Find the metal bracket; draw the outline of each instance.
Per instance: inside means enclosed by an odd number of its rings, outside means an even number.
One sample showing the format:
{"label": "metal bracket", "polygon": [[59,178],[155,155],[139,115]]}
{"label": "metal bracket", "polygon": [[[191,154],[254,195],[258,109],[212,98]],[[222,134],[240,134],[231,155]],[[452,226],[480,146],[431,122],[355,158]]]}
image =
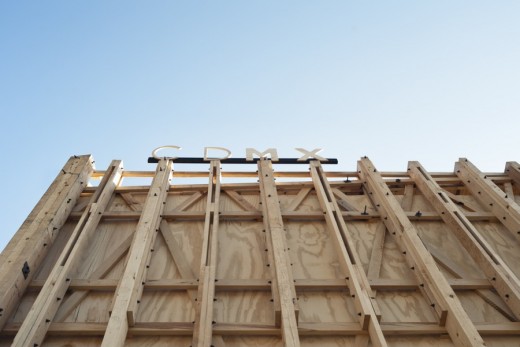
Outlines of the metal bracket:
{"label": "metal bracket", "polygon": [[26,280],[30,272],[30,268],[28,263],[26,262],[28,261],[25,261],[23,266],[22,268],[22,272],[24,276],[24,280],[25,278]]}

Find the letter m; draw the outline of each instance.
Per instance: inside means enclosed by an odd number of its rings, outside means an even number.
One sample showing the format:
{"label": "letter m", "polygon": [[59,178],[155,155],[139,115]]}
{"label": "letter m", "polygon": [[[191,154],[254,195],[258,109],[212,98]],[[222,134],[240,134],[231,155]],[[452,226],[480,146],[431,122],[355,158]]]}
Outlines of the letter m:
{"label": "letter m", "polygon": [[274,148],[269,148],[266,150],[262,152],[260,152],[253,148],[246,148],[246,160],[249,161],[253,161],[253,156],[256,155],[260,158],[267,157],[269,154],[272,161],[277,161],[279,160],[277,152],[278,151]]}

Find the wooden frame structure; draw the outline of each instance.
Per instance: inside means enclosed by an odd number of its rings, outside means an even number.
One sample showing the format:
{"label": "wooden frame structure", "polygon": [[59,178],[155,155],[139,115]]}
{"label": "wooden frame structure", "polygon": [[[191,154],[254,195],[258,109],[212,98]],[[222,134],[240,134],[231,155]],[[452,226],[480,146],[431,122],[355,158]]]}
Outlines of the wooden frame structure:
{"label": "wooden frame structure", "polygon": [[[301,165],[302,172],[277,172],[275,163],[263,157],[252,171],[229,171],[217,160],[208,161],[209,171],[182,171],[182,166],[164,158],[157,163],[155,171],[123,171],[122,161],[114,160],[106,170],[95,170],[91,156],[71,157],[0,256],[0,346],[314,346],[520,346],[520,164],[508,161],[504,172],[483,173],[464,157],[455,163],[454,172],[428,172],[419,162],[410,161],[405,172],[379,172],[368,158],[359,159],[356,172],[327,172],[317,159]],[[127,185],[126,178],[151,177],[151,185]],[[206,183],[181,182],[187,178],[204,179]]]}

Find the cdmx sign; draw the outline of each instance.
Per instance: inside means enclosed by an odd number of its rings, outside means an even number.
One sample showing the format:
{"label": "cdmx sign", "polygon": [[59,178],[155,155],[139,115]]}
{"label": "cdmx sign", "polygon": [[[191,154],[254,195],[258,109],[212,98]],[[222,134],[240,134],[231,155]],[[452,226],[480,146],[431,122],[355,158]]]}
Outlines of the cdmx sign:
{"label": "cdmx sign", "polygon": [[296,151],[300,152],[298,158],[280,158],[276,148],[269,148],[261,152],[253,148],[246,148],[245,158],[232,158],[232,153],[229,149],[222,147],[204,147],[203,157],[186,157],[170,156],[160,155],[165,152],[179,151],[183,148],[175,145],[166,145],[154,149],[151,155],[148,159],[148,163],[156,163],[161,159],[168,159],[178,163],[195,164],[208,163],[212,160],[218,160],[224,164],[253,164],[262,158],[269,158],[273,163],[284,164],[299,164],[308,163],[312,160],[317,160],[325,164],[338,164],[337,158],[325,158],[319,155],[322,150],[321,148],[316,148],[310,151],[303,148],[295,148]]}

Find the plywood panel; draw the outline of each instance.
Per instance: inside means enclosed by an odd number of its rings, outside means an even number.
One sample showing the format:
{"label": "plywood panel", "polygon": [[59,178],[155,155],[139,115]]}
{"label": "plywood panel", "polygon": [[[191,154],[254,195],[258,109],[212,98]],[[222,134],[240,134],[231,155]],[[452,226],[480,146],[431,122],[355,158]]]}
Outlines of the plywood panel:
{"label": "plywood panel", "polygon": [[139,322],[192,322],[195,316],[194,303],[191,299],[186,291],[157,291],[149,292],[145,291],[141,299],[141,304],[139,308],[136,321]]}
{"label": "plywood panel", "polygon": [[[194,197],[194,194],[201,193],[196,191],[192,191],[188,192],[180,192],[174,193],[170,192],[168,195],[165,206],[165,211],[169,211],[178,210],[179,206],[183,206],[186,202]],[[205,200],[202,194],[199,199],[195,201],[196,202],[184,210],[188,211],[204,211],[204,202]]]}
{"label": "plywood panel", "polygon": [[[185,263],[189,265],[193,274],[198,274],[200,263],[200,256],[202,244],[202,240],[203,222],[195,221],[175,221],[173,222],[168,222],[169,228],[182,251],[179,255],[180,257],[185,259]],[[178,267],[176,266],[177,271],[174,278],[182,278],[178,271]],[[150,277],[148,278],[152,279],[155,277]]]}
{"label": "plywood panel", "polygon": [[[121,243],[125,239],[132,236],[134,230],[136,225],[136,221],[116,222],[101,222],[98,226],[94,235],[88,247],[88,251],[84,253],[80,265],[77,270],[72,276],[76,278],[90,278],[92,273],[96,271],[97,268],[104,264],[114,249],[116,249]],[[111,278],[119,278],[120,274],[119,272],[113,272]]]}
{"label": "plywood panel", "polygon": [[346,291],[339,292],[333,291],[320,291],[318,292],[308,292],[298,293],[300,309],[300,322],[325,322],[329,323],[344,322],[354,322],[358,321],[357,313],[354,304],[354,300],[350,297]]}
{"label": "plywood panel", "polygon": [[[302,346],[372,346],[369,330],[360,328],[360,317],[346,277],[356,277],[358,293],[367,293],[366,302],[380,319],[382,346],[454,346],[446,326],[439,325],[439,318],[426,294],[421,291],[414,266],[405,260],[413,250],[407,245],[407,256],[397,244],[400,230],[386,231],[381,257],[374,245],[383,231],[385,216],[372,200],[368,190],[349,173],[353,182],[344,182],[346,178],[337,173],[330,191],[320,192],[321,206],[314,188],[326,182],[290,182],[286,178],[276,187],[283,219],[280,223],[285,245],[276,244],[280,259],[287,259],[287,279],[283,284],[295,287],[294,312],[299,322],[294,327]],[[143,293],[139,300],[134,322],[129,323],[129,334],[124,342],[124,346],[190,346],[193,342],[200,271],[202,255],[204,215],[219,216],[216,261],[205,265],[216,270],[214,309],[208,309],[208,321],[212,321],[212,343],[216,346],[283,346],[282,328],[276,318],[277,283],[273,285],[272,246],[263,221],[266,210],[260,200],[259,184],[250,177],[239,184],[240,178],[227,177],[217,207],[207,203],[207,185],[199,177],[194,185],[174,185],[169,192],[164,205],[165,218],[159,228],[147,259]],[[53,321],[43,346],[77,347],[101,345],[117,286],[125,268],[127,254],[147,197],[148,187],[118,187],[111,198],[108,211],[113,212],[99,223],[77,270],[69,280],[73,281]],[[480,269],[424,195],[415,186],[412,200],[402,208],[409,213],[399,216],[404,220],[411,215],[412,225],[427,251],[440,258],[433,265],[441,270],[440,278],[460,279],[454,296],[488,346],[520,346],[520,330],[506,302],[499,297]],[[494,255],[510,267],[517,283],[520,275],[520,244],[503,225],[470,195],[452,173],[438,177],[441,186],[456,203],[462,213],[470,213],[470,221],[489,244]],[[13,314],[9,315],[6,330],[0,330],[0,347],[10,345],[19,325],[26,317],[71,233],[95,189],[86,187],[76,203],[72,215],[65,224]],[[407,172],[382,177],[397,201],[402,203],[406,185],[407,200],[413,185]],[[346,228],[335,238],[327,224],[339,224],[342,212]],[[373,270],[370,282],[362,280],[362,272],[379,265],[381,261],[379,274]],[[347,275],[340,265],[347,259],[355,265]],[[505,176],[495,176],[501,188],[510,181]],[[351,248],[338,256],[338,249],[346,242]],[[412,217],[418,211],[427,214],[426,218]],[[180,217],[179,212],[201,212]],[[274,201],[270,208],[277,210],[279,205]],[[62,332],[60,322],[68,324]],[[92,336],[78,336],[88,331]]]}
{"label": "plywood panel", "polygon": [[191,337],[162,337],[158,336],[156,337],[132,337],[127,339],[124,346],[131,347],[159,347],[182,346],[189,346],[191,342]]}
{"label": "plywood panel", "polygon": [[289,221],[285,223],[286,229],[286,237],[289,249],[290,258],[293,264],[292,269],[294,278],[301,279],[331,279],[341,277],[341,271],[339,267],[339,261],[334,249],[330,234],[326,229],[325,222],[297,222]]}
{"label": "plywood panel", "polygon": [[494,323],[509,322],[510,320],[503,315],[488,303],[487,303],[478,295],[474,292],[470,291],[460,291],[457,295],[463,306],[466,311],[471,318],[473,322],[478,323]]}
{"label": "plywood panel", "polygon": [[410,210],[411,212],[415,212],[419,211],[424,212],[434,212],[434,208],[432,206],[424,196],[420,194],[419,193],[417,189],[415,189],[413,199],[412,206]]}
{"label": "plywood panel", "polygon": [[370,201],[365,195],[361,194],[362,195],[348,195],[348,200],[346,200],[349,204],[353,206],[357,211],[364,211],[365,209],[365,205],[367,208],[367,212],[370,213],[374,213],[375,211],[372,207],[372,205]]}
{"label": "plywood panel", "polygon": [[393,237],[387,235],[384,246],[383,253],[383,259],[381,267],[380,278],[397,279],[413,279],[414,275],[410,269],[407,265],[404,260],[403,255],[396,243]]}
{"label": "plywood panel", "polygon": [[135,203],[130,205],[120,194],[115,194],[112,199],[110,204],[106,210],[112,212],[121,211],[138,211],[142,210],[142,206],[146,197],[146,194],[132,193],[124,193],[131,197],[131,201]]}
{"label": "plywood panel", "polygon": [[450,231],[449,227],[445,225],[443,221],[435,222],[429,222],[421,221],[413,223],[424,243],[433,246],[449,259],[451,259],[460,269],[464,270],[465,278],[484,278],[484,275],[472,258],[462,246],[456,237]]}
{"label": "plywood panel", "polygon": [[35,279],[40,280],[45,280],[48,276],[57,260],[61,252],[68,240],[74,228],[76,223],[72,222],[66,222],[59,233],[51,247],[48,253],[44,259],[38,271],[35,275]]}
{"label": "plywood panel", "polygon": [[220,209],[226,211],[241,211],[244,209],[226,194],[222,194],[220,195],[220,199],[219,206],[220,204]]}
{"label": "plywood panel", "polygon": [[484,338],[485,342],[486,342],[486,346],[491,347],[503,347],[520,346],[520,336],[515,336],[517,337],[490,337]]}
{"label": "plywood panel", "polygon": [[[159,347],[182,346],[189,346],[190,342],[190,338],[184,337],[162,337],[132,337],[127,339],[124,346],[133,347]],[[94,337],[90,338],[86,337],[72,337],[66,338],[56,337],[52,337],[45,340],[42,347],[97,347],[101,345],[101,338]]]}
{"label": "plywood panel", "polygon": [[370,222],[350,221],[346,223],[349,231],[349,235],[351,236],[353,241],[354,247],[362,263],[365,273],[367,273],[371,255],[373,250],[373,245],[377,228],[380,222]]}
{"label": "plywood panel", "polygon": [[428,322],[435,323],[437,320],[432,309],[419,291],[378,291],[377,300],[381,310],[382,316],[382,323],[391,322]]}
{"label": "plywood panel", "polygon": [[149,261],[149,267],[146,280],[163,279],[167,279],[182,278],[178,271],[173,258],[167,246],[161,233],[158,233],[153,246],[153,252]]}
{"label": "plywood panel", "polygon": [[514,272],[516,276],[520,278],[520,244],[517,240],[502,224],[495,222],[496,223],[475,222],[474,225],[483,237],[490,245],[496,253],[510,268]]}
{"label": "plywood panel", "polygon": [[9,318],[8,323],[18,323],[23,322],[32,305],[36,299],[37,295],[37,293],[33,292],[27,292],[22,298],[19,305],[16,309],[13,315]]}
{"label": "plywood panel", "polygon": [[[170,211],[176,209],[174,207],[181,205],[185,200],[189,199],[191,195],[189,196],[185,199],[176,199],[176,195],[172,195],[174,196],[168,196],[167,203],[165,209],[165,211]],[[188,211],[198,211],[200,212],[205,211],[206,207],[206,200],[207,199],[203,198],[197,201],[185,210]],[[177,204],[177,200],[181,200],[178,202]]]}
{"label": "plywood panel", "polygon": [[290,210],[289,208],[294,200],[296,199],[302,188],[300,187],[301,188],[293,189],[284,189],[283,191],[279,191],[278,193],[279,195],[280,207],[282,211],[286,211]]}
{"label": "plywood panel", "polygon": [[356,341],[354,337],[334,337],[326,336],[324,337],[305,337],[301,339],[301,346],[304,347],[318,346],[331,347],[355,347],[356,345],[355,341]]}
{"label": "plywood panel", "polygon": [[260,222],[238,221],[224,221],[219,224],[220,227],[218,245],[219,249],[218,254],[217,278],[236,279],[265,279],[270,276],[267,265],[265,234],[263,231],[263,224]]}
{"label": "plywood panel", "polygon": [[225,346],[228,347],[283,347],[282,339],[275,337],[270,337],[254,336],[256,337],[248,336],[228,336],[224,338]]}
{"label": "plywood panel", "polygon": [[389,346],[394,347],[414,347],[418,346],[425,347],[454,347],[454,345],[450,339],[446,336],[440,337],[436,336],[432,337],[424,337],[406,336],[401,337],[388,337],[387,339]]}
{"label": "plywood panel", "polygon": [[274,309],[271,301],[272,295],[267,292],[243,291],[241,292],[218,292],[216,295],[216,301],[214,304],[214,320],[218,323],[250,323],[274,325]]}
{"label": "plywood panel", "polygon": [[316,211],[321,211],[320,205],[316,195],[315,195],[314,191],[311,191],[311,192],[302,202],[295,211],[309,211],[307,212]]}
{"label": "plywood panel", "polygon": [[45,340],[42,347],[96,347],[100,346],[101,342],[101,338],[96,338],[80,337],[82,338],[74,337],[63,338],[61,337],[50,337]]}
{"label": "plywood panel", "polygon": [[64,320],[64,322],[78,322],[101,323],[106,323],[109,318],[109,309],[111,306],[113,293],[105,292],[90,292],[68,316]]}

